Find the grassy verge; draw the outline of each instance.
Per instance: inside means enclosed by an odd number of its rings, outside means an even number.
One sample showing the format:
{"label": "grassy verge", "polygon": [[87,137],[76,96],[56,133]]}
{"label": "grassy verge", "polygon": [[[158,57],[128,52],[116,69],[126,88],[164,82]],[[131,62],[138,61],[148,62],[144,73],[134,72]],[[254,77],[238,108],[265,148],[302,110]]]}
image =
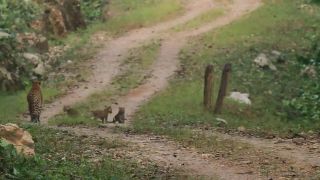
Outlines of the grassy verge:
{"label": "grassy verge", "polygon": [[[134,28],[138,28],[146,26],[151,25],[160,21],[171,18],[178,13],[182,11],[182,1],[178,0],[151,0],[153,1],[145,0],[134,0],[136,1],[128,0],[122,0],[118,1],[112,1],[110,5],[110,9],[112,9],[111,14],[115,14],[104,26],[107,31],[113,34],[117,34],[122,33]],[[121,13],[123,15],[117,15]]]}
{"label": "grassy verge", "polygon": [[197,29],[196,28],[200,27],[200,26],[213,21],[224,14],[224,9],[215,9],[217,8],[210,10],[209,11],[204,13],[193,19],[192,20],[185,23],[177,26],[172,29],[177,32],[193,29]]}
{"label": "grassy verge", "polygon": [[131,50],[128,57],[124,61],[121,66],[122,68],[122,72],[114,78],[111,86],[108,86],[108,90],[95,94],[91,96],[84,102],[79,104],[74,107],[77,111],[82,112],[79,117],[70,117],[65,114],[57,117],[51,120],[49,124],[62,125],[84,125],[95,126],[99,124],[99,121],[91,118],[91,111],[97,109],[102,108],[106,105],[110,105],[114,103],[117,97],[126,93],[140,84],[144,82],[147,77],[149,73],[148,70],[153,63],[156,58],[160,45],[160,41],[154,41],[141,47]]}
{"label": "grassy verge", "polygon": [[[0,107],[1,111],[0,116],[0,123],[3,124],[11,122],[9,123],[19,123],[21,122],[20,115],[23,113],[28,111],[27,98],[27,94],[30,88],[31,87],[27,87],[25,91],[21,91],[16,93],[1,93],[0,96],[1,101],[0,102]],[[45,102],[49,102],[53,99],[58,95],[59,95],[59,91],[57,89],[53,88],[45,88],[42,90],[44,95],[44,100]]]}
{"label": "grassy verge", "polygon": [[[244,126],[249,131],[257,134],[264,133],[270,133],[282,135],[311,130],[315,132],[320,132],[320,122],[311,120],[300,115],[290,115],[292,109],[284,104],[284,100],[290,100],[299,95],[299,87],[302,87],[315,80],[301,76],[301,69],[297,64],[297,54],[308,54],[312,38],[319,33],[319,7],[313,4],[308,4],[307,8],[303,8],[304,1],[293,1],[285,0],[274,2],[265,1],[265,5],[250,15],[228,26],[194,39],[190,45],[181,53],[181,58],[184,74],[173,81],[170,88],[156,97],[149,103],[142,107],[141,111],[136,115],[135,128],[141,132],[155,132],[163,134],[168,134],[166,130],[171,130],[187,127],[193,128],[206,126],[213,127],[220,123],[216,122],[217,117],[223,118],[228,122],[226,129],[236,129],[240,126]],[[202,107],[202,78],[205,66],[209,63],[213,64],[216,69],[215,92],[216,97],[222,67],[225,62],[231,62],[233,66],[232,75],[229,90],[235,90],[245,93],[249,93],[252,101],[252,106],[246,106],[227,99],[221,115],[215,115],[209,111],[205,111]],[[284,57],[285,63],[273,62],[279,70],[275,71],[257,68],[252,61],[261,53],[265,53],[269,56],[273,50],[280,51]]]}
{"label": "grassy verge", "polygon": [[8,155],[5,159],[1,161],[1,170],[0,177],[6,179],[148,179],[158,177],[163,177],[162,171],[150,162],[142,166],[129,159],[120,159],[113,155],[114,152],[121,152],[120,148],[126,148],[125,144],[121,142],[103,139],[96,137],[76,136],[70,133],[43,128],[41,127],[31,126],[29,127],[24,127],[33,135],[36,147],[36,156],[31,158],[25,158],[18,156],[10,149],[5,150],[2,145],[0,148],[1,155]]}

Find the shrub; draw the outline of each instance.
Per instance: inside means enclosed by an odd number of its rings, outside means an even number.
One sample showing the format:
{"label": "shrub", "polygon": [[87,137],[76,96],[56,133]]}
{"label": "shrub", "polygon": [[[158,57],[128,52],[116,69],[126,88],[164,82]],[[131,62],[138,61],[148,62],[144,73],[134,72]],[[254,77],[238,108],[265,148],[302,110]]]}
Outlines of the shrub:
{"label": "shrub", "polygon": [[314,77],[305,76],[307,82],[303,86],[299,87],[299,92],[300,90],[299,96],[290,100],[285,102],[286,105],[292,108],[301,115],[307,120],[315,121],[320,120],[320,78],[319,74],[320,66],[320,44],[317,40],[312,46],[308,54],[304,55],[299,55],[297,58],[297,64],[302,70],[308,67],[312,67],[315,72]]}
{"label": "shrub", "polygon": [[108,2],[108,0],[81,0],[81,9],[87,21],[90,22],[95,21],[101,19],[101,18],[103,14],[104,9]]}
{"label": "shrub", "polygon": [[29,23],[38,16],[40,10],[36,4],[31,1],[27,0],[0,0],[0,28],[3,29],[8,30],[11,32],[21,32],[29,28]]}

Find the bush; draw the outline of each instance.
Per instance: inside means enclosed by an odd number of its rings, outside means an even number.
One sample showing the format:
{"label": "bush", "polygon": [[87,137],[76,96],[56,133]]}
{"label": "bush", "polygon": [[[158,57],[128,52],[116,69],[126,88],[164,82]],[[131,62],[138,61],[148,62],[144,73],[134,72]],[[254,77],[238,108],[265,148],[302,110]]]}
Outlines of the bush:
{"label": "bush", "polygon": [[39,7],[34,3],[32,1],[22,0],[0,0],[0,28],[3,29],[7,30],[11,32],[21,32],[29,28],[29,23],[31,23],[38,15],[40,11]]}
{"label": "bush", "polygon": [[[9,90],[17,90],[23,88],[22,78],[27,76],[30,64],[24,61],[23,57],[21,55],[21,51],[22,53],[24,48],[22,48],[19,44],[16,39],[14,32],[13,34],[9,34],[9,36],[7,37],[0,37],[0,68],[4,68],[9,74],[10,78],[3,76],[1,78],[1,73],[0,76],[0,86],[1,84],[0,90],[8,91]],[[0,29],[0,33],[6,33],[1,31]]]}
{"label": "bush", "polygon": [[81,0],[81,9],[85,17],[87,22],[90,22],[95,21],[101,19],[104,11],[104,9],[108,2],[108,0]]}
{"label": "bush", "polygon": [[25,62],[21,56],[21,52],[24,52],[26,48],[23,44],[19,44],[16,38],[16,34],[30,30],[30,23],[39,15],[40,9],[36,4],[31,1],[27,0],[0,0],[0,33],[4,34],[7,33],[10,35],[8,37],[4,36],[0,37],[0,67],[3,68],[10,73],[9,76],[12,77],[7,79],[0,76],[1,90],[17,90],[23,88],[23,77],[26,77],[30,68],[28,63]]}
{"label": "bush", "polygon": [[299,92],[300,90],[299,96],[290,100],[285,102],[286,105],[292,108],[300,115],[302,115],[305,120],[309,120],[314,121],[320,120],[320,78],[319,74],[320,70],[320,44],[317,40],[312,46],[308,54],[304,55],[299,55],[297,58],[297,64],[302,70],[308,67],[312,67],[315,72],[314,77],[306,76],[304,77],[306,82],[303,86],[299,87]]}
{"label": "bush", "polygon": [[[0,158],[1,156],[0,163],[0,177],[4,178],[5,179],[22,179],[26,177],[26,175],[32,173],[28,171],[29,167],[35,167],[42,163],[43,163],[41,159],[37,157],[28,158],[21,155],[17,153],[16,149],[10,144],[6,143],[6,142],[1,140],[0,143]],[[37,176],[32,176],[35,177]]]}

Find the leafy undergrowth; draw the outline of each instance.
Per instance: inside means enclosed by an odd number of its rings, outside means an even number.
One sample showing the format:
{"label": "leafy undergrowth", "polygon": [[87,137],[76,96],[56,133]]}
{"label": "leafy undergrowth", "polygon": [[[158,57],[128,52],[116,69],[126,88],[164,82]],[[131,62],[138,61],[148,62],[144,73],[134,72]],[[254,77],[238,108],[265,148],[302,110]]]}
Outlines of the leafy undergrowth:
{"label": "leafy undergrowth", "polygon": [[[226,129],[236,129],[241,126],[245,127],[247,131],[257,134],[265,134],[286,135],[294,133],[306,132],[310,130],[316,133],[320,131],[320,121],[313,118],[315,112],[305,111],[313,114],[307,114],[299,111],[299,107],[313,106],[319,108],[319,94],[318,87],[319,77],[302,76],[301,73],[307,65],[317,66],[312,57],[318,56],[312,48],[320,29],[319,17],[320,11],[319,6],[312,4],[305,4],[305,1],[293,1],[285,0],[273,2],[265,1],[265,5],[246,17],[223,28],[194,39],[190,45],[181,53],[182,71],[179,76],[172,80],[171,86],[164,92],[160,94],[142,108],[135,118],[134,127],[138,132],[155,132],[161,134],[169,134],[179,128],[214,127],[222,124],[215,119],[222,118],[227,121]],[[222,66],[226,63],[232,63],[232,75],[229,86],[229,91],[234,90],[250,94],[252,105],[248,106],[226,99],[221,115],[214,115],[212,111],[207,111],[202,107],[203,77],[205,66],[210,63],[215,66],[215,83],[214,98],[217,94]],[[278,70],[274,71],[267,69],[258,68],[252,61],[261,53],[265,53],[272,60],[271,53],[275,50],[281,52],[281,57],[278,62],[273,62]],[[301,103],[296,107],[292,107],[289,102],[296,98],[301,99]],[[307,63],[303,64],[299,60],[302,56],[307,58]],[[176,132],[171,136],[178,136]]]}
{"label": "leafy undergrowth", "polygon": [[112,84],[108,86],[107,90],[91,95],[85,102],[79,104],[74,107],[76,111],[81,112],[79,116],[73,117],[63,114],[54,118],[55,119],[50,120],[50,124],[71,126],[76,125],[82,125],[97,126],[100,122],[92,118],[91,111],[94,110],[101,109],[105,106],[110,105],[116,102],[117,97],[126,94],[129,90],[134,88],[145,81],[149,74],[148,70],[153,63],[156,58],[158,51],[160,47],[160,43],[157,39],[140,47],[132,49],[129,53],[128,57],[126,57],[121,66],[122,68],[121,72],[113,79]]}
{"label": "leafy undergrowth", "polygon": [[29,158],[25,158],[18,155],[12,147],[2,143],[0,145],[1,160],[0,161],[0,175],[1,179],[144,179],[159,178],[164,176],[163,171],[153,164],[142,166],[129,159],[119,159],[113,155],[113,152],[117,151],[117,148],[126,148],[125,144],[119,141],[106,140],[98,137],[76,136],[70,133],[34,126],[26,126],[25,128],[31,132],[35,142],[36,156]]}

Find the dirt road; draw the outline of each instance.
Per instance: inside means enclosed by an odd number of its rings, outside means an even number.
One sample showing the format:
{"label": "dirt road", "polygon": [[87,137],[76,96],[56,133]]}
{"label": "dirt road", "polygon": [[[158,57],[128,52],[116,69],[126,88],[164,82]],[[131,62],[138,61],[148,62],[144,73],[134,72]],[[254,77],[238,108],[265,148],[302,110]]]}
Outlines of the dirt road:
{"label": "dirt road", "polygon": [[[114,77],[119,73],[119,66],[129,50],[138,47],[143,43],[152,39],[157,38],[162,39],[161,47],[157,58],[151,68],[151,77],[143,84],[134,89],[130,90],[129,93],[119,99],[117,104],[126,107],[129,123],[125,124],[130,126],[130,118],[141,105],[147,101],[156,93],[167,87],[169,78],[173,75],[179,66],[179,52],[192,36],[196,36],[226,25],[249,13],[259,7],[262,3],[258,0],[235,0],[226,7],[229,10],[222,16],[213,21],[198,28],[180,32],[173,32],[168,30],[180,24],[182,24],[194,18],[204,12],[222,5],[211,0],[192,0],[186,7],[187,10],[185,14],[173,20],[161,23],[152,27],[138,29],[128,33],[121,37],[109,41],[106,45],[91,63],[95,68],[92,76],[89,81],[81,84],[69,94],[57,100],[51,104],[47,105],[43,113],[43,123],[47,125],[48,119],[62,112],[62,108],[65,104],[71,106],[86,99],[92,94],[100,91],[106,88]],[[175,142],[162,137],[156,137],[148,135],[130,135],[113,133],[111,129],[87,128],[60,128],[66,130],[71,131],[79,135],[93,135],[108,138],[117,138],[130,143],[131,146],[136,147],[134,151],[128,152],[128,156],[136,157],[141,156],[156,162],[159,164],[182,170],[185,175],[204,177],[206,179],[263,179],[259,172],[248,172],[245,168],[228,163],[223,160],[212,160],[205,155],[190,147],[184,147]],[[246,143],[252,144],[258,148],[268,147],[272,150],[279,150],[281,155],[287,157],[288,153],[276,146],[263,141],[265,140],[255,141],[247,138],[233,137],[221,134],[215,134],[218,136],[227,139],[232,139],[236,141],[242,141]],[[295,150],[296,155],[308,165],[318,165],[316,155],[307,157],[305,161],[303,153],[296,149]]]}

